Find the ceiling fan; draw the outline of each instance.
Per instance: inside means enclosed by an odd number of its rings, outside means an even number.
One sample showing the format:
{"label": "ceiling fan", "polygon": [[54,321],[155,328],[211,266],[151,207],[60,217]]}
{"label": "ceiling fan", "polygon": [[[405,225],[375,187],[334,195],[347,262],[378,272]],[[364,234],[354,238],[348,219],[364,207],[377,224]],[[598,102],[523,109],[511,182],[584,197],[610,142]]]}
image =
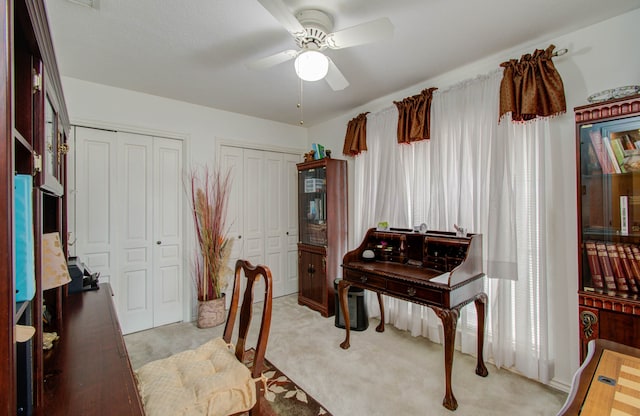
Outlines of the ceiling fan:
{"label": "ceiling fan", "polygon": [[[321,52],[327,49],[341,49],[383,40],[393,35],[393,26],[387,17],[367,22],[341,30],[333,33],[333,20],[328,14],[322,11],[313,9],[299,11],[294,15],[287,7],[282,0],[257,0],[261,5],[293,36],[299,49],[286,50],[273,55],[262,58],[247,64],[247,68],[259,70],[268,68],[295,59],[296,72],[302,80],[313,81],[324,78],[331,88],[335,91],[342,90],[350,84],[330,58]],[[311,69],[311,75],[304,72],[307,68]]]}

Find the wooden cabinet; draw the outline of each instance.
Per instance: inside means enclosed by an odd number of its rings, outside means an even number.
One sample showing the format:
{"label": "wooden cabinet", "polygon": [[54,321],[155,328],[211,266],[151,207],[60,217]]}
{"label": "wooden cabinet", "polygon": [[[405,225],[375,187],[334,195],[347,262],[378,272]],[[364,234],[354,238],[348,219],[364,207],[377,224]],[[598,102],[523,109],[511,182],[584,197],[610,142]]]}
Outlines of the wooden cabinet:
{"label": "wooden cabinet", "polygon": [[578,232],[579,254],[579,322],[582,360],[586,355],[589,340],[600,338],[635,347],[640,346],[640,96],[633,96],[575,108],[577,146]]}
{"label": "wooden cabinet", "polygon": [[301,246],[299,249],[299,298],[305,299],[301,303],[309,302],[311,307],[314,305],[322,305],[325,303],[324,298],[326,295],[327,278],[326,261],[326,252],[324,247],[309,247]]}
{"label": "wooden cabinet", "polygon": [[298,302],[320,312],[325,317],[335,315],[335,295],[333,281],[341,275],[340,266],[342,258],[347,248],[347,166],[344,160],[327,158],[298,164],[298,214],[299,222],[298,265],[298,275],[299,283]]}
{"label": "wooden cabinet", "polygon": [[[70,128],[46,16],[44,2],[40,0],[10,0],[3,3],[1,18],[3,48],[0,57],[0,75],[1,79],[0,98],[3,103],[0,122],[2,132],[3,150],[0,154],[0,191],[4,197],[0,199],[0,224],[4,237],[0,242],[1,261],[0,294],[0,355],[3,359],[3,366],[0,372],[0,408],[3,414],[29,414],[44,412],[43,393],[44,367],[42,347],[43,335],[43,302],[47,297],[47,312],[54,312],[49,323],[54,331],[59,320],[61,289],[55,289],[42,293],[42,277],[41,242],[43,233],[58,232],[65,247],[66,243],[66,227],[64,193],[64,144]],[[14,227],[14,177],[17,173],[31,179],[32,224],[28,227],[33,234],[33,247],[26,257],[14,257],[14,238],[23,236],[26,231]],[[23,302],[16,302],[16,267],[25,262],[25,258],[34,263],[35,288],[34,295]],[[18,342],[16,338],[16,323],[35,327],[35,334],[28,342]],[[49,146],[51,158],[42,157]]]}

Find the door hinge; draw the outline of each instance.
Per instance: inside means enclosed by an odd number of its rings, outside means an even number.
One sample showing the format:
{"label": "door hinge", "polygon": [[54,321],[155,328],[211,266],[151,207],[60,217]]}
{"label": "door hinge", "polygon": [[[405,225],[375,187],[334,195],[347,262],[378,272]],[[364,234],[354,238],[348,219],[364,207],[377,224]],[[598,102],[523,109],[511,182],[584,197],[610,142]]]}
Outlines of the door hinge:
{"label": "door hinge", "polygon": [[33,78],[32,82],[33,92],[35,93],[41,91],[42,87],[42,75],[34,71],[33,74]]}
{"label": "door hinge", "polygon": [[34,153],[33,158],[33,175],[34,175],[41,172],[42,170],[42,156],[36,153]]}

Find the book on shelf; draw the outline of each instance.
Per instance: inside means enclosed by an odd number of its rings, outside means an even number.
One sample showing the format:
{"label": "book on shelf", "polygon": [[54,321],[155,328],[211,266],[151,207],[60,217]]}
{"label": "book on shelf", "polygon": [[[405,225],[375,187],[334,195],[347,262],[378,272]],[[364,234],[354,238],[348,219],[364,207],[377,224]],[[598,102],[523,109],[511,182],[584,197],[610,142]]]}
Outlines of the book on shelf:
{"label": "book on shelf", "polygon": [[629,290],[626,277],[623,268],[621,260],[618,254],[617,248],[615,243],[606,243],[606,247],[608,256],[610,261],[616,286],[618,292],[628,292]]}
{"label": "book on shelf", "polygon": [[596,173],[604,173],[596,152],[591,142],[586,140],[581,146],[581,153],[582,165],[583,170],[582,174],[590,175]]}
{"label": "book on shelf", "polygon": [[620,195],[620,219],[621,223],[620,234],[624,236],[628,236],[629,234],[628,208],[628,196],[624,195]]}
{"label": "book on shelf", "polygon": [[33,211],[33,179],[31,175],[19,174],[14,176],[14,229],[13,236],[14,240],[13,249],[15,268],[15,300],[18,302],[28,301],[34,298],[36,287],[35,279],[34,234]]}
{"label": "book on shelf", "polygon": [[604,285],[602,273],[599,262],[596,247],[595,241],[585,241],[584,245],[586,253],[591,276],[594,289],[604,289]]}
{"label": "book on shelf", "polygon": [[623,146],[624,150],[635,150],[637,149],[636,144],[635,145],[628,134],[624,134],[619,137]]}
{"label": "book on shelf", "polygon": [[614,173],[614,170],[612,166],[607,152],[605,148],[600,132],[591,130],[589,133],[592,145],[597,157],[601,167],[603,174]]}
{"label": "book on shelf", "polygon": [[626,253],[624,249],[624,245],[620,243],[616,243],[616,247],[625,276],[627,280],[627,285],[631,293],[638,293],[638,288],[632,267],[631,266],[630,259],[628,259]]}
{"label": "book on shelf", "polygon": [[605,136],[606,137],[602,137],[602,140],[611,164],[613,167],[613,172],[610,173],[622,173],[621,169],[618,163],[609,139],[609,138]]}
{"label": "book on shelf", "polygon": [[614,276],[612,267],[607,251],[606,243],[601,241],[596,241],[596,247],[602,273],[604,284],[607,291],[616,291],[616,282]]}
{"label": "book on shelf", "polygon": [[627,245],[633,254],[629,255],[627,252],[627,257],[630,259],[632,268],[634,272],[634,276],[639,290],[640,292],[640,247],[634,244]]}
{"label": "book on shelf", "polygon": [[630,264],[632,270],[632,274],[636,282],[636,285],[640,292],[640,262],[635,259],[635,254],[633,253],[634,249],[637,251],[639,258],[640,256],[640,249],[636,246],[628,244],[623,245],[625,253]]}
{"label": "book on shelf", "polygon": [[610,139],[611,146],[621,173],[626,173],[626,168],[624,167],[624,163],[625,155],[623,146],[619,138],[614,139]]}

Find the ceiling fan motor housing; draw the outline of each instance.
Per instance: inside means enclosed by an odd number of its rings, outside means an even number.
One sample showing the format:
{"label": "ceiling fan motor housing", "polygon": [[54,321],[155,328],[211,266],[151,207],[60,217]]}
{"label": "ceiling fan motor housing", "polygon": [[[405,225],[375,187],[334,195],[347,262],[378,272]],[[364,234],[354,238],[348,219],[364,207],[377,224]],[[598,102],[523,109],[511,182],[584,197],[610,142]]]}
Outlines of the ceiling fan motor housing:
{"label": "ceiling fan motor housing", "polygon": [[306,31],[306,36],[301,36],[296,38],[296,42],[299,47],[305,49],[311,49],[322,50],[326,48],[325,40],[327,36],[333,29],[333,22],[330,16],[319,10],[302,10],[295,14],[297,19]]}

